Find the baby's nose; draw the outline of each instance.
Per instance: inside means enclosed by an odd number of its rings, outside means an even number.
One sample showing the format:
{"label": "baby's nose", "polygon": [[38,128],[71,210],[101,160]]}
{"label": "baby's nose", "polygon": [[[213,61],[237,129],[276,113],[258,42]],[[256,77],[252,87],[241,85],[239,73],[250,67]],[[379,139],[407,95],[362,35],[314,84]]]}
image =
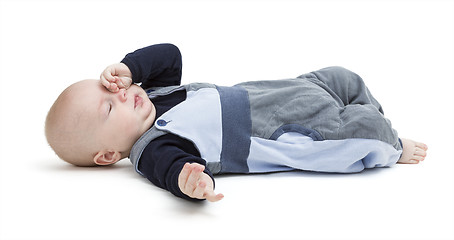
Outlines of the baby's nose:
{"label": "baby's nose", "polygon": [[118,93],[117,93],[119,98],[121,102],[126,102],[127,98],[126,94],[126,90],[124,89],[120,89]]}

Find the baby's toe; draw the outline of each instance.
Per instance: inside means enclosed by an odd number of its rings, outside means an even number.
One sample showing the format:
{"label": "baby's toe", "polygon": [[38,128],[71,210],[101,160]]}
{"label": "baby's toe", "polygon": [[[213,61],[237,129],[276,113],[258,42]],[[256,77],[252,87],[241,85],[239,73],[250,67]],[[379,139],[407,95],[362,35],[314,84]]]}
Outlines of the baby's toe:
{"label": "baby's toe", "polygon": [[414,155],[419,156],[426,157],[427,154],[425,150],[418,148],[416,148],[414,154]]}
{"label": "baby's toe", "polygon": [[426,151],[428,150],[428,146],[426,144],[418,142],[415,142],[415,146],[418,148],[420,148]]}
{"label": "baby's toe", "polygon": [[419,161],[422,161],[426,158],[423,156],[415,155],[410,159],[413,160],[414,160],[418,162],[419,164]]}

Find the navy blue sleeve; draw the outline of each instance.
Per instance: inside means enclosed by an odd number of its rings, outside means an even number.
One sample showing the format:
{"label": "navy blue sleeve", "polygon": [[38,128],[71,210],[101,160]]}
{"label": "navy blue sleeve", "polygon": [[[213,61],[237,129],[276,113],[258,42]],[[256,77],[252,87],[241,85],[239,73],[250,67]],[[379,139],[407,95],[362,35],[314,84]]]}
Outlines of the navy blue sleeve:
{"label": "navy blue sleeve", "polygon": [[169,44],[157,44],[142,48],[131,53],[127,54],[121,62],[127,65],[132,74],[133,83],[142,83],[142,88],[157,87],[162,87],[176,85],[181,85],[182,65],[181,53],[175,45]]}
{"label": "navy blue sleeve", "polygon": [[[178,186],[178,177],[183,167],[186,162],[193,163],[197,163],[206,166],[206,161],[200,157],[199,153],[193,144],[189,141],[172,134],[167,134],[154,140],[144,149],[139,162],[139,169],[145,176],[150,181],[157,186],[167,190],[178,197],[180,197],[188,200],[199,201],[199,199],[190,198],[190,197],[181,192]],[[206,167],[204,171],[212,178],[214,184],[214,179],[212,174]]]}

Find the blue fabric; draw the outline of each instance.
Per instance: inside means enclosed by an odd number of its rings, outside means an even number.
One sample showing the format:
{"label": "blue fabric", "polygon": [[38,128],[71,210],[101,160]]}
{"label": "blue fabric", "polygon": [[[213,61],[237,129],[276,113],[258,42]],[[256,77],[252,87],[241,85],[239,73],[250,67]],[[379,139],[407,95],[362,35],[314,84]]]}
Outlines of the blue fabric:
{"label": "blue fabric", "polygon": [[390,144],[374,139],[360,139],[358,138],[352,139],[315,141],[311,138],[296,132],[283,133],[277,140],[268,140],[260,138],[252,138],[251,149],[250,155],[248,159],[249,173],[283,171],[295,169],[310,171],[347,173],[360,172],[366,168],[383,167],[391,166],[397,162],[401,154],[402,150],[397,150]]}
{"label": "blue fabric", "polygon": [[172,44],[156,44],[137,50],[126,55],[124,59],[121,62],[127,65],[132,74],[133,83],[142,83],[141,87],[145,89],[152,87],[161,87],[179,85],[181,84],[182,64],[181,54],[178,48]]}
{"label": "blue fabric", "polygon": [[222,115],[222,137],[221,166],[221,171],[226,172],[239,172],[243,173],[249,171],[246,158],[247,159],[251,142],[250,138],[252,129],[252,125],[250,117],[250,110],[248,94],[242,87],[226,87],[216,86],[220,96]]}
{"label": "blue fabric", "polygon": [[270,140],[276,140],[283,134],[289,132],[296,132],[306,136],[310,137],[315,141],[319,141],[324,140],[322,136],[315,130],[309,129],[302,126],[298,124],[287,124],[279,128],[271,135]]}
{"label": "blue fabric", "polygon": [[156,120],[156,123],[162,123],[154,126],[158,130],[172,133],[181,137],[192,141],[199,151],[202,158],[209,162],[219,162],[221,157],[222,143],[222,116],[220,98],[218,91],[214,88],[203,88],[196,91],[187,91],[187,99],[169,110]]}

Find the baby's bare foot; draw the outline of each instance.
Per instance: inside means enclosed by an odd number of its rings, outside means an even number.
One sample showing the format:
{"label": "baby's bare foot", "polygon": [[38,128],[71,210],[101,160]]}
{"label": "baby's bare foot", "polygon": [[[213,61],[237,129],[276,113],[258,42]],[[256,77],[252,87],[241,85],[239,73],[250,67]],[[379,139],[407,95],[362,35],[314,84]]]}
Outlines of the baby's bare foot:
{"label": "baby's bare foot", "polygon": [[428,148],[426,144],[417,142],[409,139],[401,139],[402,141],[403,147],[403,151],[401,157],[398,161],[397,163],[412,164],[417,164],[425,159],[427,153],[426,152]]}

